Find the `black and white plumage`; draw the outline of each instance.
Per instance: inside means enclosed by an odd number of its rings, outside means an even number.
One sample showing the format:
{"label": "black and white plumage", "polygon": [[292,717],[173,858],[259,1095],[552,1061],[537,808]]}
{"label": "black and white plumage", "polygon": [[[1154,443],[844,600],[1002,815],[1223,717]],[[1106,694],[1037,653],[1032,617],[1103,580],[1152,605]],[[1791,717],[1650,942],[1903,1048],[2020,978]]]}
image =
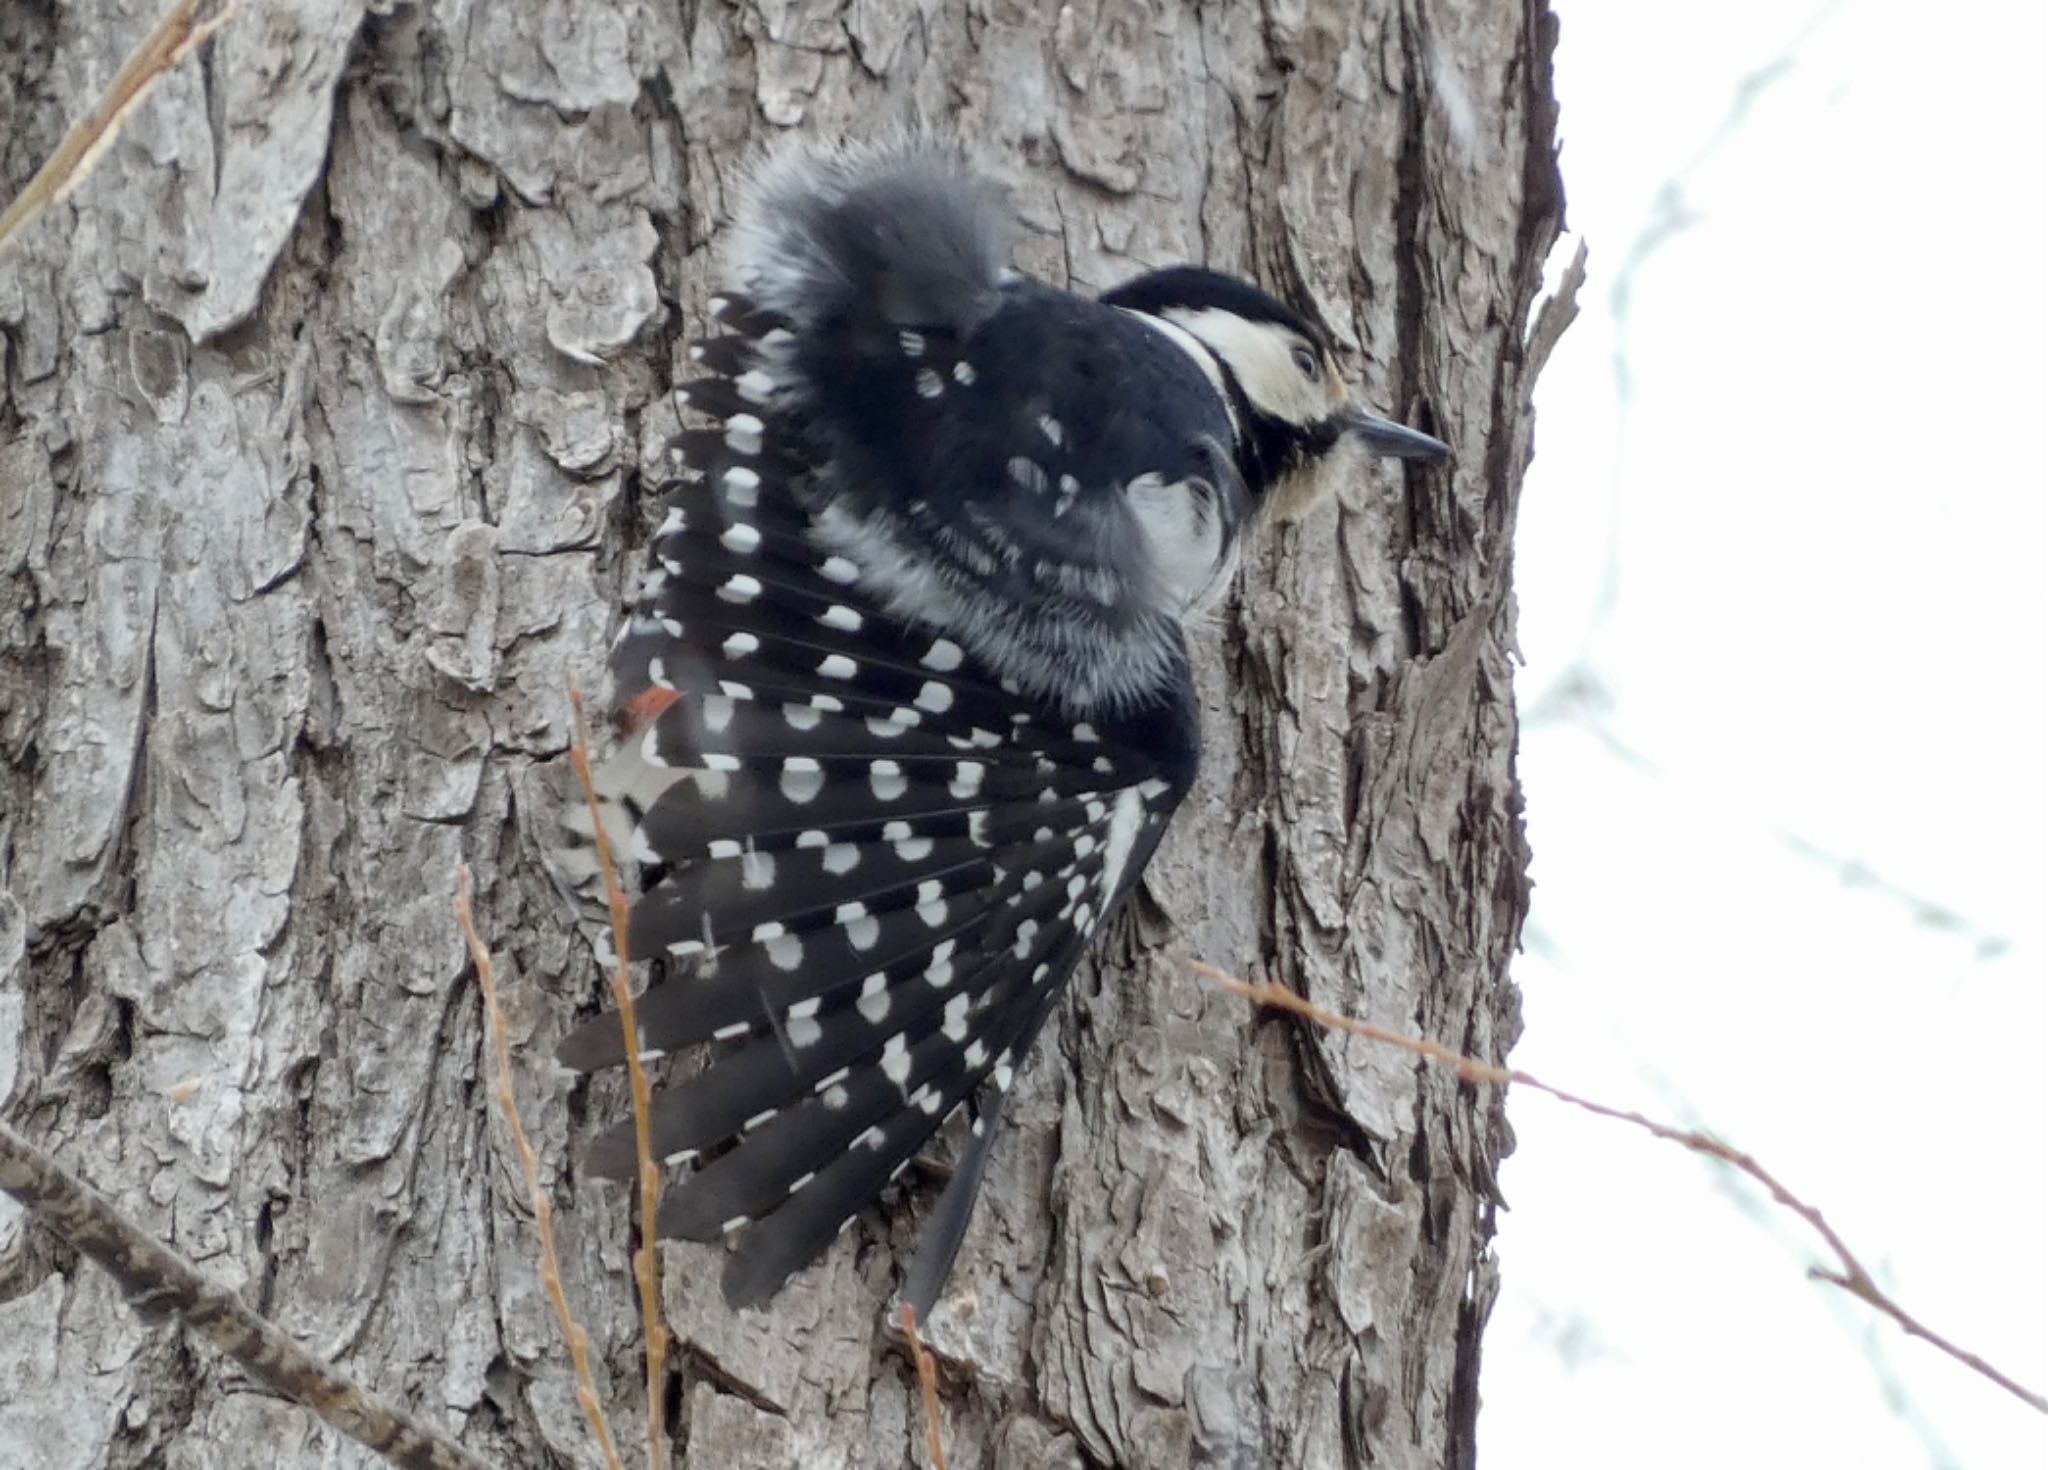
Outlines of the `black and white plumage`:
{"label": "black and white plumage", "polygon": [[[718,1041],[724,1048],[699,1076],[656,1097],[656,1153],[695,1170],[674,1184],[658,1223],[663,1235],[738,1239],[724,1282],[734,1304],[759,1303],[849,1224],[961,1109],[972,1119],[968,1147],[932,1217],[902,1293],[922,1313],[938,1295],[965,1227],[1007,1090],[1076,962],[1148,862],[1198,766],[1198,727],[1180,620],[1224,589],[1255,511],[1298,492],[1345,442],[1420,457],[1444,446],[1351,406],[1318,332],[1264,292],[1203,270],[1157,271],[1093,301],[1020,276],[1008,266],[1014,225],[998,193],[943,149],[917,143],[885,150],[791,153],[760,175],[733,233],[737,293],[713,302],[720,333],[691,351],[703,375],[680,391],[704,425],[682,434],[664,522],[612,657],[617,699],[636,728],[600,776],[608,833],[643,866],[630,932],[634,956],[669,962],[638,1008],[647,1053]],[[622,1059],[617,1018],[603,1015],[564,1040],[561,1060],[587,1070]],[[596,1172],[631,1173],[631,1125],[620,1125],[592,1153]],[[588,818],[571,810],[568,874],[588,884]]]}

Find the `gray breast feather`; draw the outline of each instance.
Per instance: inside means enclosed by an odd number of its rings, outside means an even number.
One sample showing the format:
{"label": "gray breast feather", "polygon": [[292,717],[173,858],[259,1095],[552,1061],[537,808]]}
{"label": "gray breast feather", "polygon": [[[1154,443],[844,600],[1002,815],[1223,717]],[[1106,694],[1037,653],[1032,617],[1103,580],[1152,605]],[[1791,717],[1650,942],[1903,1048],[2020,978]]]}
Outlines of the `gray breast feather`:
{"label": "gray breast feather", "polygon": [[[885,506],[829,500],[814,511],[813,537],[823,549],[845,557],[859,568],[861,585],[897,616],[944,631],[971,650],[1013,690],[1050,703],[1077,718],[1120,714],[1156,693],[1174,674],[1180,641],[1178,615],[1162,605],[1160,588],[1144,555],[1064,560],[1042,548],[1013,564],[1031,592],[1020,596],[1015,582],[993,577],[973,552],[910,525]],[[1128,510],[1104,518],[1122,540],[1143,534]]]}

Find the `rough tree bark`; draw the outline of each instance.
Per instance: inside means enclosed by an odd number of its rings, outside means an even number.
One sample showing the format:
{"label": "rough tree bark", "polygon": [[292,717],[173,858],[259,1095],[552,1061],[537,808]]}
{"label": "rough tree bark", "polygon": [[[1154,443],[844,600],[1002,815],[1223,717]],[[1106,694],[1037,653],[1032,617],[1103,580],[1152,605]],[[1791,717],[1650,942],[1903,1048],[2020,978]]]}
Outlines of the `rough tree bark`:
{"label": "rough tree bark", "polygon": [[[1266,536],[1199,653],[1208,767],[1164,854],[1030,1068],[951,1293],[932,1322],[955,1467],[1432,1466],[1470,1463],[1502,1119],[1496,1104],[1406,1056],[1259,1017],[1185,973],[1183,956],[1276,975],[1329,1006],[1498,1058],[1518,1027],[1506,971],[1527,895],[1513,760],[1511,533],[1530,437],[1525,322],[1560,212],[1542,0],[1043,1],[246,0],[226,32],[154,92],[87,185],[0,260],[0,1091],[7,1117],[309,1344],[507,1466],[595,1464],[532,1269],[532,1222],[483,1087],[479,1001],[448,906],[458,862],[474,867],[525,1056],[520,1084],[571,1246],[567,1264],[629,1440],[639,1391],[623,1192],[577,1177],[578,1144],[624,1105],[615,1081],[572,1087],[545,1059],[601,980],[533,855],[532,773],[566,748],[566,680],[597,686],[617,593],[636,566],[651,465],[677,419],[664,391],[702,314],[734,182],[756,145],[788,129],[856,136],[918,118],[958,130],[1013,188],[1031,230],[1023,267],[1091,288],[1182,258],[1254,275],[1317,310],[1373,400],[1451,441],[1454,471],[1375,466],[1299,527]],[[362,1465],[368,1457],[123,1308],[106,1281],[0,1202],[0,1462],[47,1467]],[[710,1468],[921,1463],[913,1379],[882,1343],[881,1309],[929,1189],[853,1232],[763,1314],[729,1315],[704,1247],[666,1255],[687,1463]],[[13,194],[154,18],[155,0],[12,0],[0,8],[0,194]]]}

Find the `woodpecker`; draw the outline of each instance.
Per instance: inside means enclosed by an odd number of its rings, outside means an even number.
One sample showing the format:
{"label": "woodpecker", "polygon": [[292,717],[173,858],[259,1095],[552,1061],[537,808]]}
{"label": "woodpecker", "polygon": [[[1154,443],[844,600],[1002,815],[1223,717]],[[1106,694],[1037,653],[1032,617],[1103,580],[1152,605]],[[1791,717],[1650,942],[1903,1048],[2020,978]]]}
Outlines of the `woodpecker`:
{"label": "woodpecker", "polygon": [[[789,152],[757,174],[730,233],[733,291],[710,304],[719,331],[689,352],[699,374],[678,395],[700,424],[674,443],[665,514],[610,658],[617,703],[636,727],[600,775],[600,821],[642,868],[629,928],[633,957],[667,962],[637,1006],[643,1054],[717,1043],[707,1067],[654,1100],[655,1152],[686,1168],[658,1214],[662,1236],[733,1241],[723,1288],[734,1306],[759,1305],[868,1207],[957,1112],[968,1118],[963,1151],[904,1275],[902,1299],[926,1314],[950,1273],[1012,1084],[1070,973],[1147,864],[1197,772],[1200,730],[1181,624],[1226,590],[1246,531],[1263,513],[1291,516],[1357,451],[1428,460],[1447,448],[1350,400],[1322,332],[1282,302],[1244,282],[1192,266],[1157,270],[1091,299],[1024,276],[1009,265],[1017,227],[1001,193],[944,146],[919,143]],[[558,1058],[583,1071],[623,1060],[617,1017],[599,1016],[564,1039]],[[590,889],[590,818],[566,813],[564,875]],[[593,1146],[591,1171],[628,1178],[635,1167],[630,1123]]]}

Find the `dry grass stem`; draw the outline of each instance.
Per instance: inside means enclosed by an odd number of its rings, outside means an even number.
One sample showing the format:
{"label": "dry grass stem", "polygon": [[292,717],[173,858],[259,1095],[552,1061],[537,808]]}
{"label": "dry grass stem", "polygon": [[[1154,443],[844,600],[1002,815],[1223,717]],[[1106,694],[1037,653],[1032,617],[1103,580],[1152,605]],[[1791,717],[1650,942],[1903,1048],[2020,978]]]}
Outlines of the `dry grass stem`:
{"label": "dry grass stem", "polygon": [[239,0],[226,0],[209,19],[197,19],[203,0],[178,0],[131,53],[89,114],[69,129],[55,150],[0,217],[0,246],[38,215],[79,186],[159,79],[228,20]]}
{"label": "dry grass stem", "polygon": [[623,1032],[635,1130],[641,1245],[633,1254],[633,1272],[638,1289],[645,1345],[649,1470],[658,1470],[665,1462],[664,1391],[668,1338],[661,1307],[656,1234],[662,1177],[652,1151],[651,1089],[643,1060],[630,969],[628,902],[619,883],[598,800],[588,750],[581,693],[573,687],[568,691],[573,713],[571,761],[588,805],[599,867],[607,899],[615,960],[611,988]]}
{"label": "dry grass stem", "polygon": [[552,1204],[541,1183],[537,1156],[524,1130],[513,1089],[511,1063],[504,1016],[498,1000],[493,963],[475,925],[470,902],[471,885],[468,867],[458,868],[455,913],[476,968],[493,1046],[496,1100],[506,1120],[534,1211],[540,1245],[539,1276],[567,1343],[574,1372],[578,1402],[598,1442],[608,1470],[624,1470],[591,1373],[587,1331],[575,1320],[563,1286],[553,1228]]}
{"label": "dry grass stem", "polygon": [[901,1307],[901,1320],[920,1383],[925,1413],[925,1442],[933,1470],[948,1470],[940,1428],[941,1414],[934,1358],[921,1342],[915,1310],[906,1303]]}
{"label": "dry grass stem", "polygon": [[1523,1071],[1481,1062],[1439,1045],[1333,1013],[1276,983],[1250,984],[1198,960],[1192,964],[1198,974],[1257,1005],[1290,1011],[1323,1026],[1391,1045],[1453,1069],[1462,1080],[1505,1087],[1511,1084],[1535,1091],[1589,1113],[1623,1123],[1726,1164],[1756,1183],[1780,1206],[1804,1221],[1820,1238],[1835,1261],[1834,1267],[1810,1266],[1808,1275],[1844,1290],[1891,1319],[1908,1335],[1921,1339],[2040,1412],[2048,1415],[2048,1397],[2027,1389],[1977,1355],[1930,1328],[1887,1294],[1818,1208],[1793,1193],[1754,1157],[1699,1131],[1676,1128],[1633,1111],[1604,1104],[1547,1083]]}

